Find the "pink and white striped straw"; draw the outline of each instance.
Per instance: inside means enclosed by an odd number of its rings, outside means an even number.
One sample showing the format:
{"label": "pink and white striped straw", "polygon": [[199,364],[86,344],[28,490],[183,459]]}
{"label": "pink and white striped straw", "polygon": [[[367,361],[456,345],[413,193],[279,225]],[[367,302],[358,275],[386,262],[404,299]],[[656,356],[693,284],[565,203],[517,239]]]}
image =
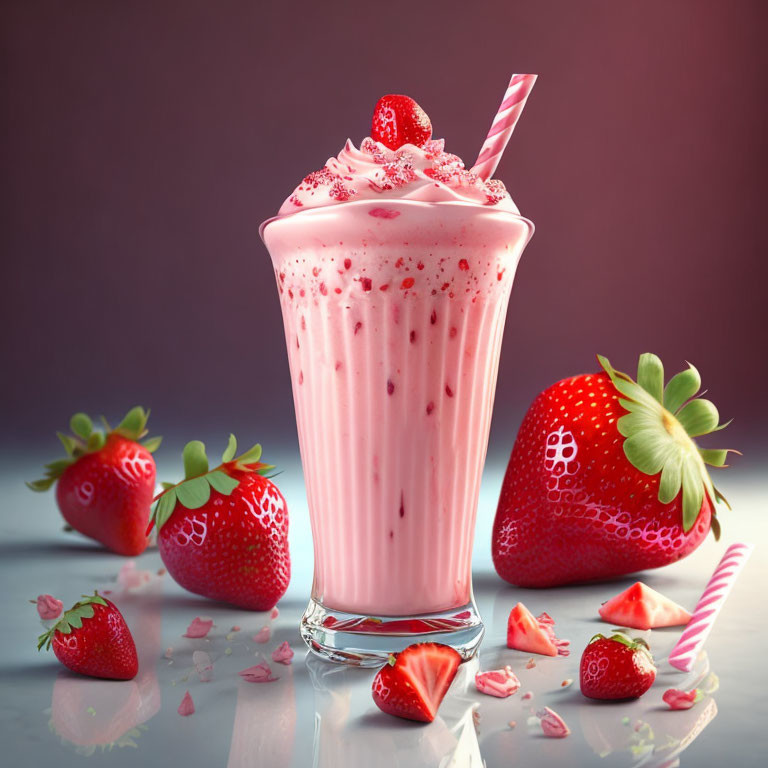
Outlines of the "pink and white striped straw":
{"label": "pink and white striped straw", "polygon": [[729,547],[712,575],[702,595],[690,620],[668,658],[670,664],[680,670],[687,672],[691,670],[698,655],[705,642],[724,603],[753,549],[752,545],[737,542]]}
{"label": "pink and white striped straw", "polygon": [[471,171],[484,180],[490,179],[497,167],[536,80],[538,75],[532,74],[514,74],[511,80],[474,166]]}

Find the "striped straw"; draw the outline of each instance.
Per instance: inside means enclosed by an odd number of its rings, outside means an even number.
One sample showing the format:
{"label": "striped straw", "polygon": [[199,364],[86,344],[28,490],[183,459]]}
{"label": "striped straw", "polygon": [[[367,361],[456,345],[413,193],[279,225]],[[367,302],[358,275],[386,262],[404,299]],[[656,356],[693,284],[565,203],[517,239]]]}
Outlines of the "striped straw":
{"label": "striped straw", "polygon": [[728,548],[709,581],[690,620],[669,656],[669,663],[677,669],[687,672],[691,670],[698,655],[705,642],[724,603],[753,549],[752,545],[737,542]]}
{"label": "striped straw", "polygon": [[530,74],[514,74],[511,80],[472,171],[476,175],[485,180],[490,179],[495,171],[536,80],[538,75]]}

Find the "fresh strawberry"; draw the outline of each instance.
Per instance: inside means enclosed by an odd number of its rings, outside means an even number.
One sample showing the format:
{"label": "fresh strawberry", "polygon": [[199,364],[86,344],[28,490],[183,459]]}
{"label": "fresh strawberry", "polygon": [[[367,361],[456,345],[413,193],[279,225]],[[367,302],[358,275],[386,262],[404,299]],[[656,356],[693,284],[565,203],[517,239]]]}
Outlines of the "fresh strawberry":
{"label": "fresh strawberry", "polygon": [[439,707],[457,672],[461,659],[457,651],[448,646],[435,643],[418,643],[408,647],[398,654],[392,654],[385,666],[380,669],[375,678],[372,687],[373,700],[383,712],[403,718],[431,723],[435,718]]}
{"label": "fresh strawberry", "polygon": [[57,433],[68,455],[47,465],[45,478],[26,484],[33,491],[47,491],[55,482],[57,503],[64,519],[71,528],[101,543],[117,554],[135,556],[143,552],[147,545],[146,529],[155,488],[156,466],[151,453],[159,447],[162,438],[156,437],[144,440],[149,412],[140,407],[134,407],[114,430],[104,420],[105,431],[95,430],[91,419],[83,413],[75,414],[70,421],[71,435]]}
{"label": "fresh strawberry", "polygon": [[375,107],[372,121],[371,138],[383,144],[391,150],[395,150],[406,144],[411,144],[421,148],[432,136],[432,127],[429,118],[422,108],[410,97],[397,94],[389,94],[380,98]]}
{"label": "fresh strawberry", "polygon": [[647,644],[643,639],[632,639],[620,632],[616,632],[609,638],[597,633],[590,641],[583,652],[580,664],[580,684],[582,694],[589,698],[607,700],[639,698],[650,688],[656,678],[656,669]]}
{"label": "fresh strawberry", "polygon": [[53,647],[54,654],[64,666],[75,672],[92,677],[121,680],[132,680],[138,673],[138,656],[132,635],[121,613],[113,603],[94,592],[93,596],[85,596],[69,610],[65,612],[61,618],[51,629],[38,638],[38,649]]}
{"label": "fresh strawberry", "polygon": [[158,529],[158,544],[161,557],[171,576],[185,589],[212,599],[223,601],[249,610],[264,611],[273,608],[286,591],[290,578],[290,560],[288,542],[288,509],[282,494],[265,474],[274,467],[260,463],[261,446],[257,445],[236,459],[236,439],[231,435],[220,466],[210,471],[203,443],[196,441],[188,442],[183,453],[186,480],[174,486],[167,486],[152,514]]}
{"label": "fresh strawberry", "polygon": [[691,620],[691,614],[673,601],[641,582],[637,582],[626,590],[604,603],[599,610],[602,620],[613,625],[644,630],[664,627],[685,625]]}
{"label": "fresh strawberry", "polygon": [[554,622],[548,614],[544,613],[535,618],[523,603],[517,603],[513,608],[508,618],[507,637],[507,647],[526,652],[531,652],[549,656],[569,655],[567,648],[571,641],[558,639],[555,635],[554,628]]}
{"label": "fresh strawberry", "polygon": [[728,450],[699,449],[692,438],[719,430],[717,408],[709,401],[696,397],[701,377],[693,366],[672,378],[664,388],[662,363],[654,354],[640,356],[637,384],[627,375],[614,370],[606,358],[598,357],[605,372],[582,375],[560,381],[540,394],[533,402],[520,428],[502,487],[492,537],[493,562],[500,576],[513,584],[528,587],[545,587],[573,582],[606,578],[675,562],[695,550],[711,528],[717,539],[719,530],[714,504],[724,500],[714,487],[704,464],[724,467]]}

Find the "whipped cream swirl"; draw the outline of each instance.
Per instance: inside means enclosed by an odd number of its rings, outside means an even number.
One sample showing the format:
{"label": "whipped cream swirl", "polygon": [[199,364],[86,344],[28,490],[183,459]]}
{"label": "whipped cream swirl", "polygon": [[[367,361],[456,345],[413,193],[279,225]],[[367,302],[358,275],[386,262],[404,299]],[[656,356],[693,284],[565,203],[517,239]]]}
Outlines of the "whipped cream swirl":
{"label": "whipped cream swirl", "polygon": [[494,207],[503,211],[520,214],[501,180],[484,180],[466,168],[459,156],[444,152],[444,140],[429,140],[423,147],[407,144],[394,151],[368,137],[363,140],[359,149],[349,139],[337,157],[330,158],[323,168],[306,176],[280,208],[279,215],[291,214],[305,209],[321,207],[359,200],[404,199],[426,202],[466,202]]}

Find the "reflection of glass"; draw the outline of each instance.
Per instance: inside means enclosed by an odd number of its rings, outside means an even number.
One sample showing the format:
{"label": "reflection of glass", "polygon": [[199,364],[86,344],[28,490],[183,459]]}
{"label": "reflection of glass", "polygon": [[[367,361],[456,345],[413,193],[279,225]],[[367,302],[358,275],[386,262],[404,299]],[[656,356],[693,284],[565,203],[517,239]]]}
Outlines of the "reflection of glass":
{"label": "reflection of glass", "polygon": [[254,768],[258,766],[273,768],[288,768],[292,762],[296,721],[296,707],[292,666],[274,665],[273,672],[280,679],[270,683],[250,683],[241,679],[238,683],[236,709],[227,768]]}
{"label": "reflection of glass", "polygon": [[476,705],[467,693],[477,669],[476,659],[463,664],[434,722],[428,725],[399,720],[379,711],[371,701],[369,678],[362,685],[360,673],[343,667],[330,666],[310,656],[306,660],[315,690],[315,725],[313,749],[313,768],[390,768],[394,765],[406,765],[412,768],[483,768],[473,717]]}
{"label": "reflection of glass", "polygon": [[137,746],[146,722],[156,715],[161,705],[161,695],[156,672],[156,662],[160,655],[162,622],[160,606],[162,584],[160,579],[153,577],[143,587],[108,595],[125,617],[136,643],[139,662],[139,674],[131,681],[112,681],[89,678],[65,671],[59,673],[53,687],[50,726],[63,740],[76,746],[79,753],[89,755],[99,750],[125,746]]}
{"label": "reflection of glass", "polygon": [[517,262],[532,232],[532,224],[522,217],[477,205],[389,200],[385,204],[362,201],[326,209],[308,210],[267,222],[261,231],[272,258],[280,293],[312,527],[315,559],[312,597],[302,623],[302,635],[313,652],[338,661],[371,665],[420,638],[451,644],[467,659],[474,653],[484,631],[471,594],[471,555],[480,478],[485,458],[505,315]]}
{"label": "reflection of glass", "polygon": [[694,669],[684,680],[675,675],[669,682],[682,690],[690,690],[698,686],[702,691],[712,691],[690,709],[672,712],[664,705],[650,709],[641,700],[621,710],[627,716],[623,719],[606,716],[606,707],[598,703],[591,703],[580,708],[580,719],[585,739],[597,756],[604,758],[613,753],[622,752],[631,755],[635,768],[661,768],[679,764],[679,757],[717,715],[717,706],[711,694],[716,688],[716,684],[710,685],[715,676],[708,675],[709,667],[707,656],[703,653]]}

